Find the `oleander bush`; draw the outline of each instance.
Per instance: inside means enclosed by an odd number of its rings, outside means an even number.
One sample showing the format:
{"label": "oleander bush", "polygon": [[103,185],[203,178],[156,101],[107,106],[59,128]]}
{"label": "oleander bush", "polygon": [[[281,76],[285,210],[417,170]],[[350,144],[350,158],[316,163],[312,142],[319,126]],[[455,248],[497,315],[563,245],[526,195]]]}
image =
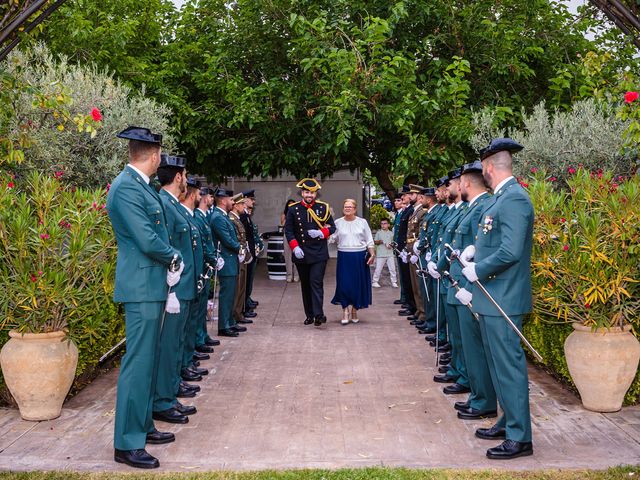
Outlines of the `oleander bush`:
{"label": "oleander bush", "polygon": [[[528,190],[536,211],[532,264],[532,278],[535,310],[524,327],[528,338],[544,358],[546,367],[566,381],[571,382],[564,355],[563,342],[572,331],[571,323],[575,321],[594,328],[608,328],[630,323],[636,336],[640,335],[640,208],[640,178],[634,174],[625,177],[601,170],[590,171],[580,166],[567,168],[564,182],[560,183],[547,172],[533,168],[529,179],[520,181]],[[627,404],[640,402],[640,370],[625,399]]]}
{"label": "oleander bush", "polygon": [[[0,176],[0,312],[0,346],[6,342],[9,330],[36,333],[65,330],[80,350],[76,376],[76,380],[95,368],[101,355],[124,336],[124,324],[121,313],[112,300],[115,275],[116,243],[105,208],[106,189],[85,189],[68,185],[60,174],[51,176],[36,172],[23,176],[2,172]],[[9,395],[0,377],[0,400],[9,401]]]}

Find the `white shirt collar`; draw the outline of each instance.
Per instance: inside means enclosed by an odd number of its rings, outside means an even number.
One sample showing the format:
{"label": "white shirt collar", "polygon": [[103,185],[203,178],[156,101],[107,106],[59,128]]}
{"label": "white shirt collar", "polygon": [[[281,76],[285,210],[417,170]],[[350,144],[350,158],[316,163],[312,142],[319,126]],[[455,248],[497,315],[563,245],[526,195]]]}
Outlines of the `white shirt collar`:
{"label": "white shirt collar", "polygon": [[438,203],[435,203],[433,206],[428,209],[427,213],[430,213],[434,208],[438,206]]}
{"label": "white shirt collar", "polygon": [[498,192],[507,182],[514,178],[513,176],[509,176],[509,177],[500,182],[493,190],[494,193]]}
{"label": "white shirt collar", "polygon": [[194,216],[194,211],[187,207],[186,205],[182,204],[182,205],[186,211],[191,215],[189,216]]}
{"label": "white shirt collar", "polygon": [[198,211],[199,210],[204,214],[206,215],[207,214],[207,210],[204,210],[198,207]]}
{"label": "white shirt collar", "polygon": [[486,194],[488,192],[481,192],[472,198],[469,202],[469,207],[471,207],[477,199],[481,196]]}
{"label": "white shirt collar", "polygon": [[233,214],[235,218],[239,219],[240,217],[233,209],[232,211],[231,209],[230,214]]}
{"label": "white shirt collar", "polygon": [[447,205],[447,207],[450,211],[452,208],[455,208],[455,204],[449,204],[451,205]]}
{"label": "white shirt collar", "polygon": [[455,204],[455,208],[457,209],[462,205],[463,201],[464,200],[461,200]]}
{"label": "white shirt collar", "polygon": [[226,216],[228,216],[228,215],[227,211],[223,209],[218,206],[214,207],[219,210]]}
{"label": "white shirt collar", "polygon": [[178,198],[172,193],[168,190],[166,189],[162,189],[173,198],[179,203],[180,203]]}
{"label": "white shirt collar", "polygon": [[150,182],[150,178],[139,169],[130,163],[128,163],[128,166],[133,169],[136,173],[138,173],[145,182],[147,184],[151,183]]}

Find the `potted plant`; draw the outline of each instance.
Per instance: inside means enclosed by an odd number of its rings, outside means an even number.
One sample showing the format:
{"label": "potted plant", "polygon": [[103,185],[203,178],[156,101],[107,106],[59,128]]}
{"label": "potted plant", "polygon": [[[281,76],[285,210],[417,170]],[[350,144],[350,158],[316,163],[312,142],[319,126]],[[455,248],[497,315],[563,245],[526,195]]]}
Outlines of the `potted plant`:
{"label": "potted plant", "polygon": [[640,358],[640,344],[635,336],[640,332],[640,274],[638,268],[640,257],[640,212],[637,207],[640,197],[640,181],[636,175],[625,179],[603,171],[590,172],[580,167],[569,168],[561,188],[555,178],[545,177],[544,172],[535,172],[535,178],[528,186],[536,212],[533,253],[534,315],[552,322],[571,322],[574,330],[566,339],[564,347],[568,369],[581,397],[584,407],[593,411],[610,412],[621,409],[625,394],[636,375]]}
{"label": "potted plant", "polygon": [[[21,416],[27,420],[42,420],[55,418],[60,415],[62,404],[74,380],[79,351],[73,341],[75,328],[99,308],[97,290],[112,291],[113,263],[115,246],[104,204],[106,193],[104,189],[93,191],[64,186],[62,171],[51,176],[35,173],[23,178],[13,178],[6,174],[0,175],[0,328],[9,331],[10,339],[0,351],[0,363],[5,382],[19,407]],[[82,335],[86,335],[87,326],[83,324]]]}

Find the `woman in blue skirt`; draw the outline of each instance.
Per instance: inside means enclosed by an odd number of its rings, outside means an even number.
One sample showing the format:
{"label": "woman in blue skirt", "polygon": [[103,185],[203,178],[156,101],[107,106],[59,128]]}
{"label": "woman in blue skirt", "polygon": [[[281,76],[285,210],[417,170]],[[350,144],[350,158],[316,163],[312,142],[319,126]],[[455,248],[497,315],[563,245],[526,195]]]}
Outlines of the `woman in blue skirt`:
{"label": "woman in blue skirt", "polygon": [[336,231],[331,237],[331,241],[337,243],[338,256],[337,261],[337,278],[335,294],[332,300],[333,304],[340,305],[343,309],[343,316],[341,322],[344,326],[350,322],[358,323],[357,310],[368,307],[372,302],[371,278],[369,266],[375,262],[375,251],[374,242],[370,228],[366,220],[356,216],[357,202],[352,199],[345,199],[343,207],[344,216],[335,221]]}

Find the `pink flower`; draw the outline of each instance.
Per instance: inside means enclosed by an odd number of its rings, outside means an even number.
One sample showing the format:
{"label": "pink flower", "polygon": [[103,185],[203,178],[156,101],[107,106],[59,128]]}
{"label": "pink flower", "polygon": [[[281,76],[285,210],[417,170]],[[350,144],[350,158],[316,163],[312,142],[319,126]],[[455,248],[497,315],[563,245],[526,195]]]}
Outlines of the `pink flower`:
{"label": "pink flower", "polygon": [[98,122],[102,120],[102,115],[99,109],[94,107],[91,111],[91,115],[94,121]]}
{"label": "pink flower", "polygon": [[560,219],[561,223],[565,223],[566,221],[567,220],[563,217]]}
{"label": "pink flower", "polygon": [[56,179],[60,179],[63,176],[64,172],[65,171],[56,171],[55,173],[54,171],[54,176]]}
{"label": "pink flower", "polygon": [[554,182],[558,179],[557,178],[553,176],[549,178],[549,179],[550,182]]}
{"label": "pink flower", "polygon": [[519,182],[522,187],[524,188],[528,188],[529,184],[523,181],[521,181]]}
{"label": "pink flower", "polygon": [[585,308],[589,309],[590,307],[591,309],[591,305],[589,303],[585,303]]}
{"label": "pink flower", "polygon": [[624,100],[627,104],[631,104],[639,98],[639,93],[635,91],[627,91],[624,96]]}
{"label": "pink flower", "polygon": [[40,238],[44,240],[46,240],[50,238],[50,235],[46,233],[42,233],[41,235],[40,233]]}
{"label": "pink flower", "polygon": [[14,182],[10,181],[9,183],[8,181],[7,188],[11,189],[14,188],[15,184],[14,186]]}
{"label": "pink flower", "polygon": [[563,248],[564,251],[568,251],[569,250],[569,246],[568,245],[564,245]]}
{"label": "pink flower", "polygon": [[43,275],[43,271],[38,271],[38,275],[41,276]]}
{"label": "pink flower", "polygon": [[95,202],[92,203],[92,208],[95,209],[97,209],[97,203]]}
{"label": "pink flower", "polygon": [[533,167],[530,169],[531,173],[537,173],[538,169],[535,167]]}
{"label": "pink flower", "polygon": [[111,185],[109,182],[106,186],[106,191],[109,192]]}
{"label": "pink flower", "polygon": [[37,277],[36,276],[32,274],[31,277],[30,276],[32,282],[36,282],[37,281]]}
{"label": "pink flower", "polygon": [[575,174],[576,173],[576,169],[572,167],[569,167],[567,170],[567,172],[571,175]]}

